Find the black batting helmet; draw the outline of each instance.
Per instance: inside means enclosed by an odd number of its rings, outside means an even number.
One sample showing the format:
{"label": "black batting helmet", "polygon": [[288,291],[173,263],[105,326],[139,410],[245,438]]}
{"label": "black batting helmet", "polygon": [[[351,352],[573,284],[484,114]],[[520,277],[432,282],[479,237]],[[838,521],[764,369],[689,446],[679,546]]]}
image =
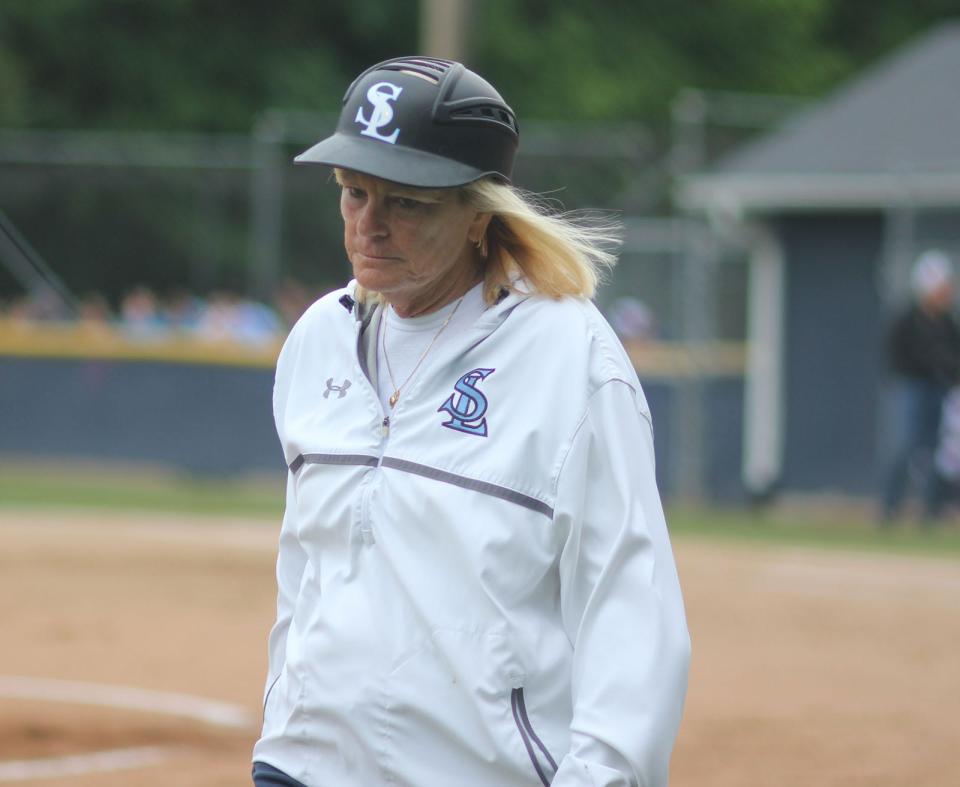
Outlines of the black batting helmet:
{"label": "black batting helmet", "polygon": [[348,88],[335,133],[294,158],[296,163],[317,163],[353,170],[409,186],[435,188],[459,186],[490,175],[509,183],[519,139],[518,126],[513,111],[487,81],[457,62],[425,57],[405,57],[384,61],[363,72]]}

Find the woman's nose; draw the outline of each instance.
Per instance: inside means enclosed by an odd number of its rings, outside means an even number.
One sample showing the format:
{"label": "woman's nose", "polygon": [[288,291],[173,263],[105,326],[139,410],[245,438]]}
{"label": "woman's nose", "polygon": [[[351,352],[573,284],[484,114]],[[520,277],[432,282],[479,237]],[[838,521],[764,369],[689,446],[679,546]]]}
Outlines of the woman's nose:
{"label": "woman's nose", "polygon": [[374,200],[368,200],[360,210],[357,222],[357,229],[361,235],[369,237],[385,237],[388,233],[388,228],[384,208]]}

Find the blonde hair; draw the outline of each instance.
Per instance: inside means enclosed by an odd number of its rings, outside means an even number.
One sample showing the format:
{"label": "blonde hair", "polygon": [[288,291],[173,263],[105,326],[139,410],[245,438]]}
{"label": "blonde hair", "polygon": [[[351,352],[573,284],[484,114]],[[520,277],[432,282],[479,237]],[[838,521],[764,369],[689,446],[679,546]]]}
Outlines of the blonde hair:
{"label": "blonde hair", "polygon": [[484,296],[488,303],[495,301],[503,289],[515,291],[517,280],[522,278],[527,290],[553,298],[568,296],[591,298],[607,272],[615,265],[617,258],[614,252],[621,242],[620,224],[611,219],[589,214],[556,212],[541,198],[490,178],[485,178],[462,187],[461,191],[468,203],[480,212],[492,214],[484,239],[487,251],[484,278]]}
{"label": "blonde hair", "polygon": [[[502,291],[528,291],[556,299],[566,296],[591,298],[607,272],[616,264],[617,257],[614,251],[622,241],[622,226],[612,218],[584,213],[566,213],[555,210],[538,196],[488,177],[454,189],[459,196],[480,213],[490,214],[491,218],[478,249],[484,272],[483,299],[489,304],[496,302]],[[370,297],[381,301],[379,294],[358,286],[355,295],[363,303]],[[339,183],[341,170],[337,167],[335,174]],[[429,189],[442,192],[448,189]]]}

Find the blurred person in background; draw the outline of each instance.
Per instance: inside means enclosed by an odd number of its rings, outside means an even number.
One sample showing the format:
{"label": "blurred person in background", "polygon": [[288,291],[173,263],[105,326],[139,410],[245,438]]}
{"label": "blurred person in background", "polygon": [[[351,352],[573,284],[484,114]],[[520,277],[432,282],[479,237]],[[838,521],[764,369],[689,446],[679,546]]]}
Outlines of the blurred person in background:
{"label": "blurred person in background", "polygon": [[132,289],[124,295],[120,305],[120,329],[131,338],[139,340],[156,340],[162,338],[167,328],[157,297],[150,288],[140,285]]}
{"label": "blurred person in background", "polygon": [[64,300],[52,287],[40,286],[33,289],[28,293],[12,300],[7,308],[6,317],[12,322],[21,323],[70,321],[74,316],[69,306]]}
{"label": "blurred person in background", "polygon": [[253,754],[256,786],[491,785],[506,787],[664,786],[686,692],[690,646],[678,579],[655,479],[651,420],[644,393],[617,337],[590,301],[600,274],[610,263],[611,227],[578,223],[549,211],[509,185],[519,135],[514,113],[490,84],[458,63],[427,58],[386,61],[363,72],[348,89],[336,131],[296,159],[335,168],[346,244],[355,280],[318,300],[296,324],[278,358],[273,415],[289,469],[286,507],[279,542],[277,618],[270,635],[263,728]]}
{"label": "blurred person in background", "polygon": [[641,300],[633,296],[623,296],[614,300],[609,309],[608,314],[609,322],[621,340],[626,341],[646,342],[655,339],[657,334],[656,320],[653,311]]}
{"label": "blurred person in background", "polygon": [[177,288],[168,293],[161,306],[161,316],[166,327],[176,335],[183,337],[191,337],[196,330],[205,306],[203,299],[182,288]]}
{"label": "blurred person in background", "polygon": [[274,306],[286,329],[289,330],[296,323],[316,297],[316,293],[327,292],[335,288],[334,286],[326,286],[314,289],[308,289],[304,284],[293,278],[287,277],[282,280],[276,290],[273,301]]}
{"label": "blurred person in background", "polygon": [[261,345],[276,341],[284,336],[284,327],[279,317],[269,306],[255,301],[243,298],[233,291],[221,290],[211,294],[194,325],[195,335],[203,341],[232,342],[251,345]]}
{"label": "blurred person in background", "polygon": [[938,444],[934,459],[934,476],[932,480],[936,487],[931,497],[931,504],[926,512],[925,523],[933,524],[940,520],[949,507],[955,507],[960,497],[960,385],[955,385],[949,392],[944,400]]}
{"label": "blurred person in background", "polygon": [[888,348],[892,371],[896,378],[894,390],[895,442],[884,485],[881,514],[883,523],[890,523],[899,516],[911,485],[915,486],[920,498],[923,520],[930,521],[940,513],[943,486],[938,482],[934,461],[945,398],[949,389],[960,379],[960,328],[952,312],[954,300],[954,274],[950,258],[940,250],[928,250],[918,257],[912,271],[913,302],[895,321],[890,332]]}
{"label": "blurred person in background", "polygon": [[107,300],[102,294],[95,292],[88,292],[81,298],[77,315],[78,327],[88,335],[105,336],[112,334],[113,328],[113,315]]}

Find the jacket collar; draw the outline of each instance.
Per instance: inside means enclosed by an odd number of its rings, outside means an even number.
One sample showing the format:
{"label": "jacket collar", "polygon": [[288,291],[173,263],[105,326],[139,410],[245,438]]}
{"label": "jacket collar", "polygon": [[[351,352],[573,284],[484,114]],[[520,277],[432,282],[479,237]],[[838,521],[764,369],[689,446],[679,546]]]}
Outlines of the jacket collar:
{"label": "jacket collar", "polygon": [[[516,306],[533,295],[524,279],[518,278],[513,281],[510,289],[504,288],[500,299],[486,310],[472,327],[486,336],[497,328]],[[355,279],[350,281],[340,302],[361,324],[361,330],[365,330],[380,307],[380,303],[373,301],[362,303],[356,300],[357,283]]]}

